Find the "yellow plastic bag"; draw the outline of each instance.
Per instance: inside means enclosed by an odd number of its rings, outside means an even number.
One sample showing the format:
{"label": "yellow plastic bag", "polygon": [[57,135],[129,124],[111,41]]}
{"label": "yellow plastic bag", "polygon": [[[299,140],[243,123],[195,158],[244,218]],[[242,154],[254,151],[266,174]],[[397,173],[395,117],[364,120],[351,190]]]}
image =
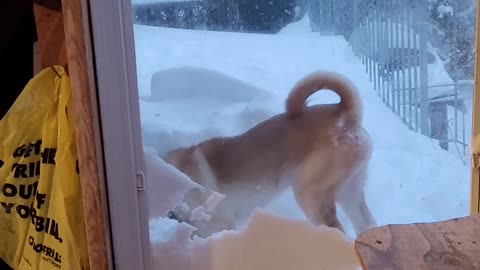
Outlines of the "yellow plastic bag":
{"label": "yellow plastic bag", "polygon": [[7,114],[0,122],[0,257],[15,270],[33,269],[64,269],[68,270],[88,269],[88,258],[80,183],[78,171],[77,151],[75,142],[70,89],[70,80],[62,67],[56,66],[42,71],[29,82]]}

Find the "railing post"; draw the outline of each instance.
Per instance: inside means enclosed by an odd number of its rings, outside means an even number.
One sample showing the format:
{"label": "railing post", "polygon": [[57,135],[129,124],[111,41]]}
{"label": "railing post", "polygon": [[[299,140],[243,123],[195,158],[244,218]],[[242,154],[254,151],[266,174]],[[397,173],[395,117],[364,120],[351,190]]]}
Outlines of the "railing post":
{"label": "railing post", "polygon": [[428,49],[426,36],[423,25],[420,25],[419,29],[420,65],[420,106],[421,116],[420,118],[421,134],[428,136],[430,136],[428,121],[428,108],[429,104],[428,85]]}
{"label": "railing post", "polygon": [[432,138],[440,141],[439,145],[442,149],[447,150],[449,149],[448,136],[448,121],[447,106],[447,102],[443,101],[438,102],[433,102],[429,104],[428,113],[430,117],[431,123],[431,136]]}

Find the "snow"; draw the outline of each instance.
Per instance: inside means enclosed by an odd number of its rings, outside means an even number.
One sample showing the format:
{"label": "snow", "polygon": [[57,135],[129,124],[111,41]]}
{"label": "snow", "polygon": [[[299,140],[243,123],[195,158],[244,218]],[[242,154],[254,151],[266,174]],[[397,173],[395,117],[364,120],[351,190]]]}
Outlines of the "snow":
{"label": "snow", "polygon": [[305,33],[310,32],[310,21],[308,15],[307,15],[298,21],[299,22],[289,24],[282,29],[276,34],[278,35],[305,35]]}
{"label": "snow", "polygon": [[[180,68],[166,69],[157,72],[152,76],[151,91],[151,99],[156,101],[180,99],[183,100],[191,98],[195,100],[205,95],[205,91],[208,91],[208,98],[214,96],[227,102],[244,101],[250,101],[255,99],[257,95],[263,95],[263,91],[247,83],[227,75],[214,70],[209,70],[204,68],[192,67],[178,67]],[[186,76],[189,80],[183,80]]]}
{"label": "snow", "polygon": [[[159,3],[172,2],[188,2],[185,0],[132,0],[132,4],[134,5],[149,4]],[[203,0],[198,0],[201,1]]]}
{"label": "snow", "polygon": [[438,17],[440,18],[444,18],[445,15],[453,16],[453,7],[449,5],[443,4],[442,4],[437,7]]}
{"label": "snow", "polygon": [[[160,159],[166,151],[216,136],[239,134],[261,121],[283,111],[285,97],[290,89],[301,77],[316,70],[337,71],[347,76],[357,85],[364,107],[364,126],[371,135],[374,145],[366,190],[366,200],[378,225],[436,221],[467,215],[469,204],[469,164],[463,164],[457,155],[440,149],[438,142],[411,131],[383,103],[374,91],[363,66],[342,38],[320,36],[306,28],[304,19],[274,35],[197,31],[135,25],[135,38],[142,127],[147,165],[147,187],[149,199],[152,251],[157,269],[357,269],[351,239],[355,234],[341,210],[339,216],[347,231],[346,236],[334,229],[311,226],[295,202],[291,188],[287,190],[267,206],[256,211],[242,230],[217,233],[206,239],[190,238],[194,227],[165,218],[167,209],[180,201],[184,191],[194,186],[190,180]],[[197,78],[194,88],[178,88],[174,94],[167,90],[179,87],[175,81],[161,83],[151,78],[158,72],[179,72],[179,81],[197,72],[199,67],[209,70]],[[326,90],[312,96],[309,104],[338,102],[338,97]],[[222,88],[211,83],[218,79],[226,81]],[[239,88],[246,89],[244,93],[232,92],[226,96],[225,92]],[[160,91],[164,96],[150,97],[151,93]]]}
{"label": "snow", "polygon": [[155,149],[146,147],[144,149],[144,153],[146,170],[148,173],[147,181],[149,205],[154,207],[149,208],[150,217],[165,217],[170,209],[170,206],[183,199],[183,193],[192,188],[199,187],[199,185],[193,182],[186,176],[180,173],[176,169],[159,158]]}
{"label": "snow", "polygon": [[[154,240],[152,246],[153,261],[154,269],[197,270],[263,270],[267,269],[284,270],[296,269],[300,270],[323,269],[352,270],[361,269],[353,252],[353,245],[352,241],[344,237],[342,233],[335,229],[322,226],[316,227],[305,221],[287,219],[272,215],[262,211],[254,211],[246,229],[239,232],[227,232],[214,236],[207,240],[192,241],[189,237],[189,228],[182,222],[174,235],[169,239]],[[154,223],[150,225],[164,233],[168,232],[164,227],[170,228],[171,224]]]}

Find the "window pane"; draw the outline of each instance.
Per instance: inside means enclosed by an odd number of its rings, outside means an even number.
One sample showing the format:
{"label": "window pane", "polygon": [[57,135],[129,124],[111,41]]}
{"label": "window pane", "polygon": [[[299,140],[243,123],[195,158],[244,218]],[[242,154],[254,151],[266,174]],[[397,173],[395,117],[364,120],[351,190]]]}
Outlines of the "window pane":
{"label": "window pane", "polygon": [[[467,215],[469,208],[470,169],[469,148],[471,133],[474,52],[475,1],[371,0],[198,0],[190,1],[132,0],[142,132],[146,155],[150,214],[150,232],[155,262],[173,269],[188,269],[193,265],[209,269],[289,269],[303,265],[356,267],[351,240],[362,231],[376,225],[436,221]],[[344,256],[340,260],[329,253],[334,251]],[[308,105],[305,109],[302,104],[308,97]],[[322,87],[331,90],[314,92]]]}

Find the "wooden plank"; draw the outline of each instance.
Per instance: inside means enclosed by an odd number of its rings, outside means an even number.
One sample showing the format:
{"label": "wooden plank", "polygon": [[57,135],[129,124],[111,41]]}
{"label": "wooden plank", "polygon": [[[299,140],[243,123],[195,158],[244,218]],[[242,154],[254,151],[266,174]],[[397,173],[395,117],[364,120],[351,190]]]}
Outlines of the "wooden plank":
{"label": "wooden plank", "polygon": [[34,4],[34,9],[37,33],[38,39],[35,46],[35,60],[37,65],[34,70],[34,74],[47,67],[55,65],[67,66],[67,60],[63,21],[62,13],[36,4]]}
{"label": "wooden plank", "polygon": [[38,47],[38,42],[35,42],[33,45],[33,61],[34,59],[33,66],[33,74],[34,76],[38,74],[42,69],[42,65],[40,59],[40,53]]}
{"label": "wooden plank", "polygon": [[[473,123],[472,134],[472,139],[476,136],[480,135],[480,69],[480,56],[479,52],[480,40],[480,9],[477,8],[476,37],[475,60],[475,81],[474,88],[472,125]],[[480,175],[479,170],[474,168],[471,172],[471,198],[470,213],[472,214],[480,212]],[[480,4],[480,0],[477,0],[477,6],[478,8]]]}
{"label": "wooden plank", "polygon": [[44,7],[54,11],[61,12],[62,6],[62,1],[60,0],[33,0],[33,3]]}
{"label": "wooden plank", "polygon": [[99,132],[98,109],[93,110],[95,102],[95,89],[91,45],[88,16],[88,3],[84,0],[65,0],[62,5],[68,62],[71,81],[72,97],[74,101],[76,140],[78,149],[80,174],[85,217],[90,269],[95,270],[103,270],[113,265],[108,263],[111,254],[109,249],[107,219],[106,192],[104,188],[103,176],[99,172],[102,167]]}
{"label": "wooden plank", "polygon": [[442,270],[469,270],[480,269],[480,214],[466,217],[439,222],[398,225],[388,225],[368,230],[358,236],[355,242],[355,251],[364,270],[425,270],[429,269]]}

